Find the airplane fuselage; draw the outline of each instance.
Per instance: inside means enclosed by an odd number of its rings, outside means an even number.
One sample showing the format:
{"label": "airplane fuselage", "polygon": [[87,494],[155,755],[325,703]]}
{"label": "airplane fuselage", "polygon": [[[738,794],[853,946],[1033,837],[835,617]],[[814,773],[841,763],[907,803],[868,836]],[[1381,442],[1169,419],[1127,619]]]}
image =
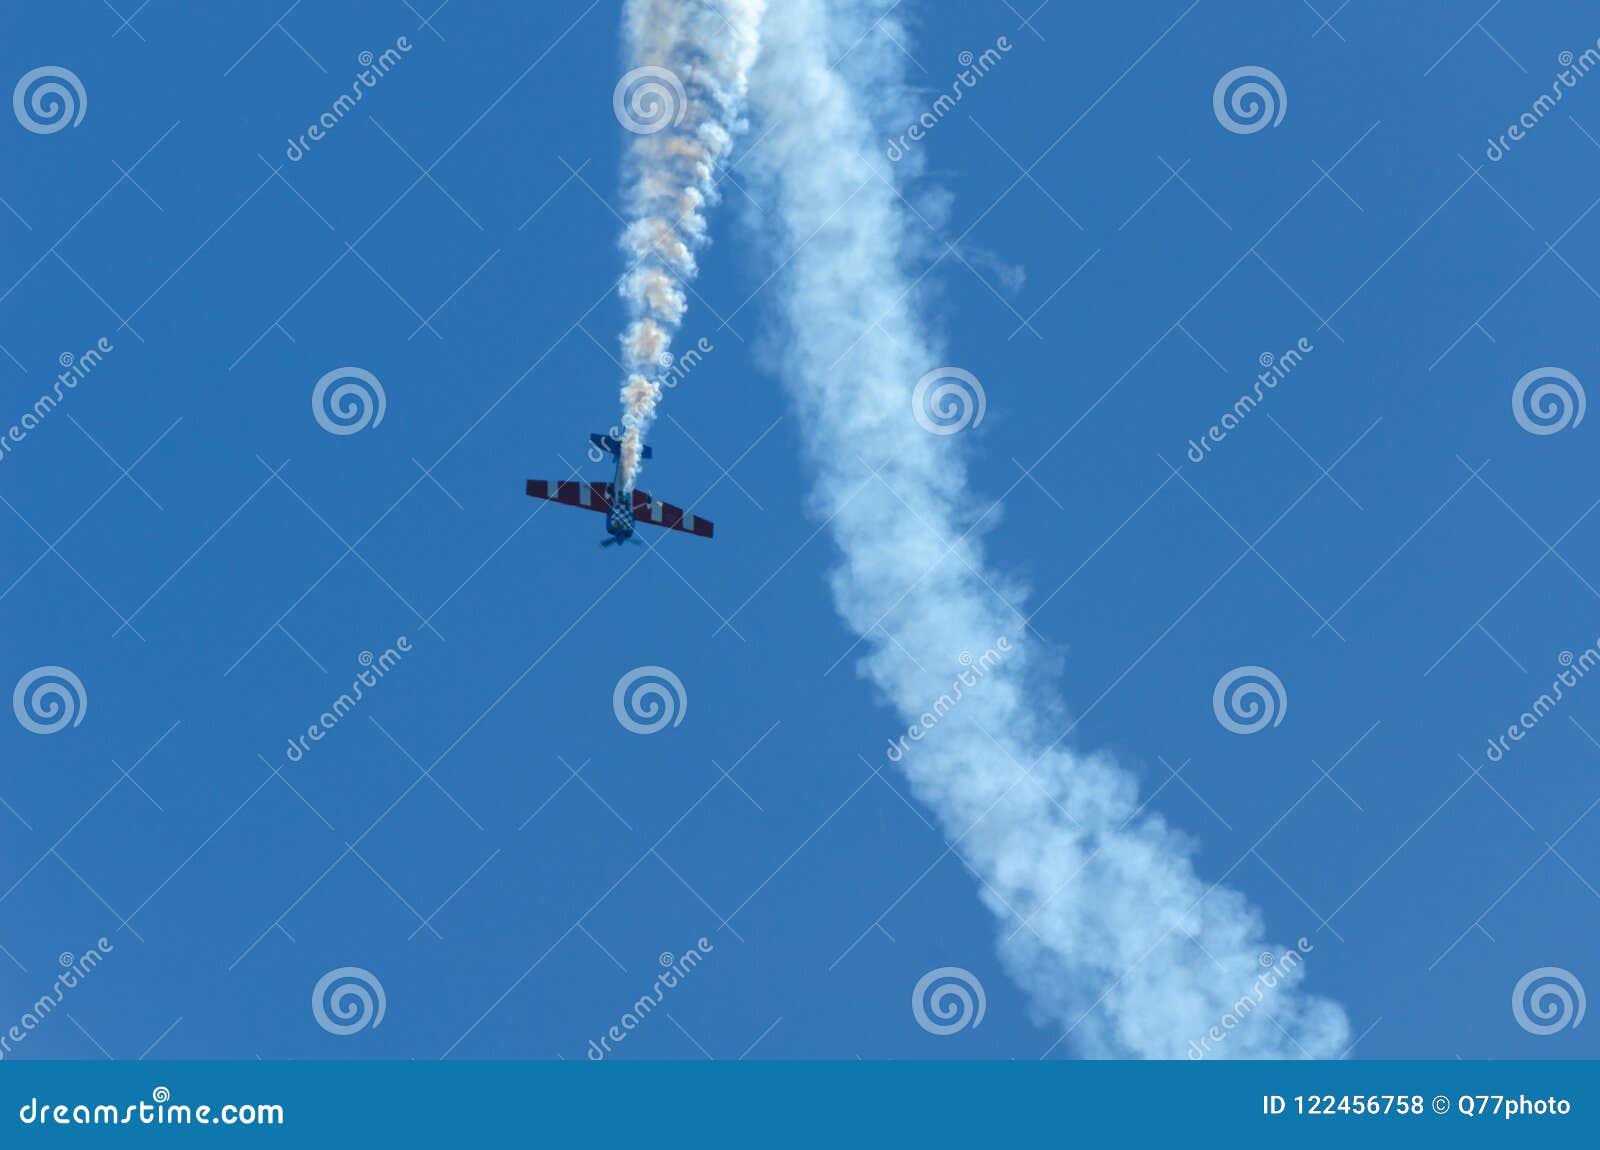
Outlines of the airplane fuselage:
{"label": "airplane fuselage", "polygon": [[611,507],[607,521],[607,530],[611,538],[608,542],[622,543],[635,535],[632,484],[624,485],[624,466],[622,457],[619,452],[612,489]]}

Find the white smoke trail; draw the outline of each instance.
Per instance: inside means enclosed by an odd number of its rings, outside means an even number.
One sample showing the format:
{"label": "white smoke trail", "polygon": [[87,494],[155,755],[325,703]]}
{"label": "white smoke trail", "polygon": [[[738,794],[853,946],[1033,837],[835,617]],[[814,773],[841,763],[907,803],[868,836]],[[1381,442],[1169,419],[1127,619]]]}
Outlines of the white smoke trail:
{"label": "white smoke trail", "polygon": [[957,653],[985,651],[1006,635],[1013,648],[903,759],[914,789],[984,879],[983,899],[1002,921],[1000,950],[1007,967],[1029,993],[1039,1019],[1089,1056],[1182,1057],[1216,1025],[1228,1032],[1207,1057],[1337,1057],[1349,1039],[1342,1008],[1303,991],[1298,962],[1253,1004],[1248,1001],[1274,958],[1289,949],[1265,944],[1259,917],[1239,893],[1201,881],[1181,835],[1139,809],[1135,779],[1107,758],[1051,746],[1061,724],[1045,661],[984,581],[1016,600],[1020,593],[987,568],[980,543],[964,534],[983,505],[969,489],[959,436],[930,435],[911,413],[912,385],[942,359],[910,289],[921,268],[905,266],[927,228],[903,210],[877,149],[876,119],[901,105],[904,29],[867,0],[787,0],[768,11],[750,96],[763,138],[756,155],[773,201],[789,339],[783,365],[819,468],[818,514],[829,517],[844,559],[831,578],[837,605],[852,629],[870,645],[860,669],[909,723],[950,690]]}
{"label": "white smoke trail", "polygon": [[622,390],[624,436],[622,453],[625,485],[630,487],[638,469],[640,443],[659,401],[661,387],[654,377],[669,360],[669,345],[686,311],[685,285],[696,275],[695,252],[707,241],[705,211],[717,198],[716,171],[730,150],[746,92],[748,72],[757,55],[763,0],[628,0],[625,17],[626,48],[633,67],[617,86],[613,102],[619,119],[633,134],[625,164],[627,219],[621,245],[633,264],[619,287],[631,317],[621,341],[626,378]]}

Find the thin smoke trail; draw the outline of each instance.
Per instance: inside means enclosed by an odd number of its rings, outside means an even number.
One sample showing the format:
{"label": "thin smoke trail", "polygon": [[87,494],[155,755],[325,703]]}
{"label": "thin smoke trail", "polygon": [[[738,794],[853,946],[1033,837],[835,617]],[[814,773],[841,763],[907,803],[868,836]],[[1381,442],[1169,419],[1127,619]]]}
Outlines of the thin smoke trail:
{"label": "thin smoke trail", "polygon": [[[959,436],[930,436],[911,414],[912,384],[944,360],[911,289],[923,268],[907,266],[927,229],[904,208],[878,151],[880,119],[904,114],[902,29],[888,0],[786,0],[766,14],[761,60],[751,76],[751,109],[762,130],[761,164],[776,262],[784,260],[785,373],[818,471],[816,511],[829,519],[843,558],[831,578],[836,605],[868,650],[858,669],[910,723],[949,690],[958,653],[984,651],[1008,637],[1009,653],[902,760],[914,790],[983,879],[981,896],[1000,920],[1001,959],[1031,998],[1037,1020],[1087,1056],[1180,1058],[1217,1026],[1227,1035],[1204,1054],[1225,1057],[1332,1057],[1344,1050],[1350,1030],[1343,1009],[1302,989],[1305,966],[1265,940],[1261,918],[1240,894],[1198,876],[1188,843],[1157,816],[1142,812],[1133,776],[1104,755],[1079,752],[1052,742],[1062,725],[1047,654],[1032,644],[992,588],[1016,603],[1022,593],[986,564]],[[1255,1003],[1266,971],[1276,976]]]}
{"label": "thin smoke trail", "polygon": [[749,70],[757,55],[764,0],[629,0],[625,14],[626,47],[632,68],[617,86],[613,103],[619,119],[632,133],[625,164],[626,227],[620,243],[632,262],[619,287],[630,317],[621,341],[626,378],[621,391],[623,478],[629,488],[638,472],[641,441],[659,403],[661,386],[654,378],[670,360],[669,345],[687,310],[686,287],[696,274],[695,252],[707,242],[706,210],[717,198],[716,171],[731,149],[745,95]]}

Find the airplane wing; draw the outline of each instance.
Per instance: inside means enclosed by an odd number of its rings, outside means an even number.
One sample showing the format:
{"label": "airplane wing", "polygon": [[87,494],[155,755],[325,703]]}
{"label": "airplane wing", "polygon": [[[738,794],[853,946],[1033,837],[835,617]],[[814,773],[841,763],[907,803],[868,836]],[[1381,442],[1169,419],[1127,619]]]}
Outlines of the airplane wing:
{"label": "airplane wing", "polygon": [[567,505],[584,508],[605,513],[611,510],[611,484],[585,481],[561,481],[527,480],[526,492],[529,496]]}
{"label": "airplane wing", "polygon": [[674,505],[655,499],[646,492],[635,490],[633,494],[633,512],[636,522],[647,523],[705,538],[712,538],[714,527],[712,522],[689,513]]}

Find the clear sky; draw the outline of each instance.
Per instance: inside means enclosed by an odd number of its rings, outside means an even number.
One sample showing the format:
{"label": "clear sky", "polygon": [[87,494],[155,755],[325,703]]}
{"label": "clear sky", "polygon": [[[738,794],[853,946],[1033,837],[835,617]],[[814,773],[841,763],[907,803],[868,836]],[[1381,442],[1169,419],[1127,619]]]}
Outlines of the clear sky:
{"label": "clear sky", "polygon": [[[704,959],[616,1049],[616,1057],[1071,1057],[1000,967],[978,883],[884,757],[903,725],[861,679],[826,582],[837,553],[808,511],[803,436],[774,370],[784,354],[773,289],[785,256],[757,239],[766,206],[733,166],[682,334],[713,349],[664,403],[643,487],[716,520],[717,538],[600,551],[601,518],[527,500],[527,477],[609,476],[584,450],[615,419],[619,41],[616,4],[444,5],[387,0],[312,6],[67,1],[0,16],[0,79],[58,65],[82,84],[82,122],[43,132],[0,125],[0,426],[54,394],[63,356],[110,349],[0,461],[0,686],[40,668],[70,669],[80,722],[48,735],[0,722],[0,1031],[104,936],[105,958],[7,1057],[580,1058],[691,947]],[[906,2],[908,71],[931,99],[1002,35],[1012,48],[915,147],[925,168],[905,194],[956,248],[928,271],[929,322],[986,393],[985,420],[967,431],[975,501],[1003,503],[987,543],[995,565],[1030,589],[1016,604],[1060,660],[1038,689],[1073,711],[1072,746],[1112,753],[1195,846],[1200,873],[1244,891],[1278,939],[1308,939],[1309,988],[1345,1004],[1362,1057],[1597,1057],[1595,1025],[1531,1035],[1510,1007],[1518,979],[1549,965],[1600,987],[1600,679],[1579,684],[1493,762],[1487,747],[1600,638],[1600,535],[1591,419],[1534,435],[1513,415],[1513,388],[1537,368],[1600,380],[1600,76],[1580,77],[1548,112],[1532,109],[1600,23],[1576,2],[1474,13],[1443,1],[1110,5]],[[944,965],[968,970],[987,995],[981,1026],[928,1034],[909,1009],[917,979]],[[310,999],[320,977],[353,965],[383,986],[383,1021],[344,1038],[318,1025]],[[1212,710],[1217,681],[1240,666],[1268,667],[1282,684],[1278,725],[1235,735]],[[1212,89],[1235,67],[1269,69],[1283,89],[1281,123],[1241,133],[1219,123]],[[312,414],[318,380],[352,366],[380,381],[384,414],[354,434],[330,434]],[[641,665],[676,675],[681,722],[646,736],[618,723],[613,688]],[[1186,454],[1276,356],[1303,345],[1301,363],[1197,463]],[[402,35],[410,47],[324,138],[290,146]],[[384,677],[303,752],[289,747],[388,648]],[[1485,150],[1527,112],[1525,138]]]}

